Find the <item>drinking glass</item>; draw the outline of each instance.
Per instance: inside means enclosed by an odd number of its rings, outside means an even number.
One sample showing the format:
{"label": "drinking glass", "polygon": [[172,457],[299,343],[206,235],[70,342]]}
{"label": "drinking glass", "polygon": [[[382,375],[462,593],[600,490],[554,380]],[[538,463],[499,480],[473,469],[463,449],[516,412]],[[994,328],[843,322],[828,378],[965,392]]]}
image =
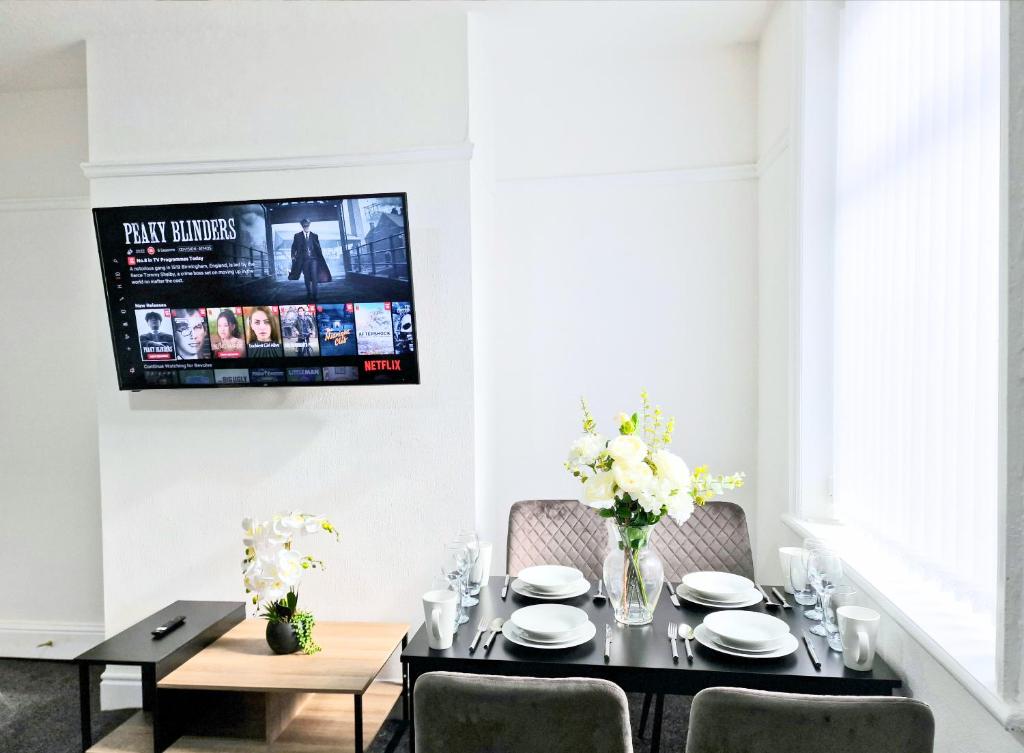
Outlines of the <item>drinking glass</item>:
{"label": "drinking glass", "polygon": [[460,595],[459,623],[468,622],[468,617],[462,607],[469,606],[467,590],[467,580],[469,569],[469,553],[463,544],[453,542],[446,545],[442,567],[442,571],[448,581],[450,587]]}
{"label": "drinking glass", "polygon": [[467,578],[468,584],[466,606],[478,605],[479,600],[474,597],[480,592],[480,582],[478,578],[474,583],[473,576],[480,553],[479,538],[475,530],[463,529],[456,534],[455,542],[463,544],[466,548],[469,556]]}
{"label": "drinking glass", "polygon": [[794,600],[800,605],[809,606],[817,601],[808,575],[805,552],[802,551],[801,556],[794,556],[790,558],[790,579],[793,589]]}
{"label": "drinking glass", "polygon": [[842,652],[842,642],[838,627],[836,612],[839,607],[854,605],[857,591],[853,586],[842,584],[835,584],[824,589],[822,596],[822,625],[827,633],[826,638],[829,646],[833,651]]}
{"label": "drinking glass", "polygon": [[[841,558],[835,551],[827,549],[816,549],[811,551],[808,560],[808,574],[820,602],[824,591],[837,585],[843,575],[843,570]],[[817,608],[819,624],[811,628],[810,632],[823,637],[828,635],[823,623],[823,610]],[[810,616],[808,611],[804,616]]]}
{"label": "drinking glass", "polygon": [[821,616],[816,589],[813,590],[814,576],[809,567],[810,555],[815,550],[828,548],[826,544],[823,540],[811,537],[804,538],[802,559],[804,566],[808,573],[808,578],[812,585],[812,592],[810,600],[801,602],[800,603],[806,606],[812,606],[812,608],[804,612],[804,616],[813,620],[820,620]]}

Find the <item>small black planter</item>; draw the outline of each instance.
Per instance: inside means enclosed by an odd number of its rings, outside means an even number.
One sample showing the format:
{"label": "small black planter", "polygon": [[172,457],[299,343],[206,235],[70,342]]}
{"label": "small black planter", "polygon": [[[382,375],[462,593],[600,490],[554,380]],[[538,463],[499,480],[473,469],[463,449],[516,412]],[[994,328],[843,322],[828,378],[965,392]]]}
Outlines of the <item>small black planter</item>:
{"label": "small black planter", "polygon": [[279,621],[268,621],[266,632],[266,640],[271,649],[277,654],[292,654],[299,650],[299,642],[292,623]]}

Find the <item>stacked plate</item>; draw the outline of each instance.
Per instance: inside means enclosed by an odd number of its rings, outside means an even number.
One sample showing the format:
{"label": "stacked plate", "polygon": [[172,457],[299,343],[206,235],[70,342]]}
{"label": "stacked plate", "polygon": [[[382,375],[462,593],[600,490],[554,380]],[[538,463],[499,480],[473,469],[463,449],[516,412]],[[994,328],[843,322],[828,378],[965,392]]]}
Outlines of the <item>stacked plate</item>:
{"label": "stacked plate", "polygon": [[753,582],[744,577],[730,573],[709,571],[701,571],[686,575],[677,589],[677,594],[688,601],[703,606],[722,609],[740,608],[755,605],[762,601],[762,595]]}
{"label": "stacked plate", "polygon": [[739,611],[721,611],[708,614],[694,632],[694,638],[706,647],[724,654],[748,658],[770,659],[788,655],[797,649],[798,641],[790,632],[786,622],[763,613]]}
{"label": "stacked plate", "polygon": [[564,649],[580,645],[592,639],[596,633],[596,628],[583,610],[568,605],[550,604],[542,604],[522,608],[514,612],[503,624],[502,633],[505,638],[514,643],[532,648],[547,649]]}
{"label": "stacked plate", "polygon": [[519,572],[518,576],[511,584],[512,590],[521,595],[531,598],[545,600],[558,600],[572,598],[585,594],[590,590],[591,585],[577,568],[555,565],[543,565],[524,568]]}

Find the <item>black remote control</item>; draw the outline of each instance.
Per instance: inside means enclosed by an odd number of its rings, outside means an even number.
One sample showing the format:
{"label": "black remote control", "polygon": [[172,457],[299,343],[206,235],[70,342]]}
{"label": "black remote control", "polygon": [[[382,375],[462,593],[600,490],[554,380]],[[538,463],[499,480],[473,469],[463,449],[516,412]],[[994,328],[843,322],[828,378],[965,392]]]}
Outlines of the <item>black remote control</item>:
{"label": "black remote control", "polygon": [[180,615],[162,624],[153,630],[151,632],[154,638],[162,638],[180,626],[185,622],[185,615]]}

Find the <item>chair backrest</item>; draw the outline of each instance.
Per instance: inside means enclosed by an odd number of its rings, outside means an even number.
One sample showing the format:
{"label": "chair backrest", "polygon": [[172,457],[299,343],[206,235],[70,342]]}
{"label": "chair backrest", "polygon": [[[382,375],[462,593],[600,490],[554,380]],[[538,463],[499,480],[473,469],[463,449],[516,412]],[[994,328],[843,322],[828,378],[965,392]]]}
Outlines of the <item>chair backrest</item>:
{"label": "chair backrest", "polygon": [[514,503],[509,513],[507,540],[506,572],[514,576],[525,567],[543,564],[562,564],[577,567],[586,579],[594,581],[602,577],[604,559],[609,547],[608,531],[597,511],[575,500],[528,500]]}
{"label": "chair backrest", "polygon": [[934,719],[929,706],[913,699],[896,697],[826,696],[803,695],[733,688],[709,688],[698,693],[692,702],[686,748],[686,753],[864,753],[933,753]]}
{"label": "chair backrest", "polygon": [[420,676],[414,686],[415,736],[417,753],[580,753],[632,753],[632,747],[627,700],[621,688],[605,680],[589,678],[563,678],[555,679],[482,675],[464,673],[432,672]]}
{"label": "chair backrest", "polygon": [[679,525],[666,515],[656,526],[651,539],[651,545],[663,563],[666,578],[677,582],[687,573],[706,570],[724,571],[754,579],[753,557],[744,511],[738,504],[722,501],[709,501],[702,507],[698,507],[684,524]]}

